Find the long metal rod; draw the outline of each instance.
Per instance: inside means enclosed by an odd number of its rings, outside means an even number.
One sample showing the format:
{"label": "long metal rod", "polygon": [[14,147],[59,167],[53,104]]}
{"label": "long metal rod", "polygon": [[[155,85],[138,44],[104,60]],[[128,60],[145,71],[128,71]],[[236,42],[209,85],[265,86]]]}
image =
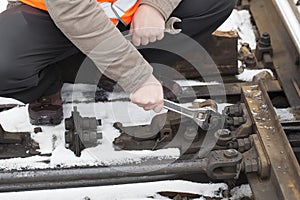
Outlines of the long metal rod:
{"label": "long metal rod", "polygon": [[175,175],[181,175],[197,173],[205,173],[207,168],[208,160],[206,159],[200,159],[192,161],[180,161],[174,162],[174,160],[159,160],[143,163],[138,165],[134,165],[107,167],[81,168],[69,169],[56,169],[21,171],[9,171],[0,173],[0,191],[32,190],[34,189],[57,188],[75,187],[93,185],[115,184],[128,183],[153,180],[162,177]]}
{"label": "long metal rod", "polygon": [[30,183],[24,182],[12,184],[10,183],[1,184],[0,187],[0,192],[8,192],[21,191],[38,190],[51,189],[64,188],[87,187],[93,186],[116,185],[121,184],[138,183],[156,181],[168,180],[172,180],[176,178],[178,176],[176,175],[162,175],[158,176],[144,176],[128,177],[124,177],[105,179],[100,179],[76,180],[72,181],[64,180],[60,180],[55,182],[51,181],[42,181]]}

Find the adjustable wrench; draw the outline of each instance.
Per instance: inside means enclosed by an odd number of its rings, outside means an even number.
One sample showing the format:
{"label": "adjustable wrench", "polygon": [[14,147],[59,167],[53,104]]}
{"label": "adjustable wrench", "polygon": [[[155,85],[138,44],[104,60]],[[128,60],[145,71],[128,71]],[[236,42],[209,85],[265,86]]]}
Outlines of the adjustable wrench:
{"label": "adjustable wrench", "polygon": [[204,108],[191,109],[183,107],[183,106],[177,103],[164,99],[164,108],[165,108],[192,119],[198,124],[198,126],[204,130],[207,130],[209,127],[208,121],[211,114],[217,112],[211,108],[206,109]]}

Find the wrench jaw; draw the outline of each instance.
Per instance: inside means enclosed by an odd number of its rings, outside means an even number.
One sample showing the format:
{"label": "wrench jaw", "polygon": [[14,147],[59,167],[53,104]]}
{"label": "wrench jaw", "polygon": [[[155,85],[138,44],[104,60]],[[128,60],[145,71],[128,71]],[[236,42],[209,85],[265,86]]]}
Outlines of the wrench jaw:
{"label": "wrench jaw", "polygon": [[175,23],[179,23],[183,21],[182,20],[176,17],[172,17],[168,20],[167,21],[165,25],[165,32],[173,35],[179,34],[182,30],[183,29],[175,29],[174,26]]}
{"label": "wrench jaw", "polygon": [[201,129],[206,131],[208,128],[208,123],[206,123],[207,119],[207,114],[200,111],[197,113],[196,113],[194,118],[193,119],[195,122]]}
{"label": "wrench jaw", "polygon": [[222,127],[222,120],[221,115],[217,113],[212,110],[207,110],[205,111],[201,110],[196,114],[194,119],[193,119],[201,129],[205,131],[218,129],[218,128]]}

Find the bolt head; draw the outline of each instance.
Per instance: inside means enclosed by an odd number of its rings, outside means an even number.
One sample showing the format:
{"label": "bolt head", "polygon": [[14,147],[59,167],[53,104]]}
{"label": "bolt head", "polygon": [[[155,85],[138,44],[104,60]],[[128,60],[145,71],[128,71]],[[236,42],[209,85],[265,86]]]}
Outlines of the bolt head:
{"label": "bolt head", "polygon": [[225,138],[231,136],[231,134],[230,130],[226,129],[221,129],[217,131],[217,135],[222,138]]}
{"label": "bolt head", "polygon": [[237,151],[234,149],[229,149],[224,151],[224,156],[227,158],[234,158],[238,156],[238,151]]}

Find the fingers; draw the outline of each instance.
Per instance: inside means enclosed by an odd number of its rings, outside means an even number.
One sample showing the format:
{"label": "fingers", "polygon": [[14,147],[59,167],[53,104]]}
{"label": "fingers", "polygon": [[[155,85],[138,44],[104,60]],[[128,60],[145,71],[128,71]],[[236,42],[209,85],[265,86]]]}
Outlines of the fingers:
{"label": "fingers", "polygon": [[[164,105],[163,101],[164,100],[160,98],[154,99],[137,99],[130,97],[131,101],[131,102],[136,104],[140,107],[141,107],[146,111],[153,110],[153,111],[158,113],[161,112],[162,109]],[[142,103],[140,102],[143,101]]]}
{"label": "fingers", "polygon": [[164,31],[162,31],[161,33],[160,31],[160,35],[159,33],[156,38],[158,39],[156,40],[162,40],[164,37]]}
{"label": "fingers", "polygon": [[153,105],[154,104],[150,105],[139,106],[141,107],[146,111],[152,110],[157,113],[161,112],[162,108],[163,110],[163,104],[164,106],[163,102]]}
{"label": "fingers", "polygon": [[163,99],[163,90],[161,85],[159,81],[152,75],[149,78],[139,89],[134,92],[130,94],[130,98],[131,102],[136,104],[141,107],[145,110],[153,110],[156,112],[160,112],[162,109],[164,104]]}
{"label": "fingers", "polygon": [[136,46],[145,45],[149,45],[147,44],[152,43],[158,40],[159,40],[163,39],[164,35],[164,30],[158,29],[154,29],[148,28],[146,29],[133,29],[131,30],[132,36],[132,43]]}

